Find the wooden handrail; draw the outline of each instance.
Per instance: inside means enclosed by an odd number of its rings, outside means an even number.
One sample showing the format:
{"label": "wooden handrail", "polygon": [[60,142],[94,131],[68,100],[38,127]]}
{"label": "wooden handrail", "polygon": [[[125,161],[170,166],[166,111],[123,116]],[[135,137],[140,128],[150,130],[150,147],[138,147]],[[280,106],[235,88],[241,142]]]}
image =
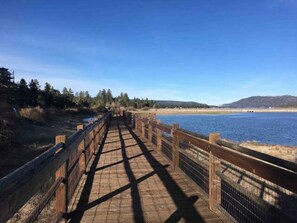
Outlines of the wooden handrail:
{"label": "wooden handrail", "polygon": [[[279,158],[274,156],[256,151],[239,145],[240,144],[224,139],[220,139],[215,143],[217,144],[242,153],[262,160],[287,169],[297,172],[297,163],[295,163],[285,160]],[[205,135],[182,129],[179,129],[179,131],[201,139],[207,140],[208,142],[209,138],[209,137]]]}
{"label": "wooden handrail", "polygon": [[236,143],[223,139],[221,139],[217,141],[217,143],[218,145],[226,147],[234,150],[247,155],[254,157],[281,167],[297,172],[297,163],[292,162],[278,158],[279,157],[272,156],[268,154],[262,153],[245,147],[241,146]]}
{"label": "wooden handrail", "polygon": [[[226,161],[237,166],[262,178],[270,181],[282,187],[295,193],[297,193],[297,164],[275,157],[252,150],[241,146],[235,143],[225,140],[218,139],[215,145],[209,142],[209,137],[189,131],[182,129],[178,129],[173,133],[180,139],[178,140],[183,140],[203,150],[208,153],[211,153],[215,156],[223,161]],[[167,133],[172,133],[172,126],[164,124],[157,124],[156,121],[149,121],[150,124],[155,128]],[[140,118],[140,121],[147,121],[147,119]]]}
{"label": "wooden handrail", "polygon": [[283,187],[297,194],[297,172],[290,170],[284,168],[247,155],[240,153],[228,148],[217,145],[212,144],[205,140],[194,137],[181,131],[177,130],[176,133],[180,139],[185,140],[198,147],[210,153],[210,152],[217,157],[241,168],[252,173]]}
{"label": "wooden handrail", "polygon": [[[276,157],[243,147],[236,143],[222,139],[218,133],[212,133],[208,136],[195,133],[163,124],[159,119],[157,124],[155,120],[149,120],[149,131],[154,130],[155,139],[153,143],[151,137],[144,136],[139,126],[145,121],[139,116],[134,120],[130,114],[126,119],[132,126],[136,126],[137,132],[151,144],[158,154],[161,152],[167,156],[170,152],[173,158],[169,158],[174,170],[182,172],[187,177],[200,187],[208,199],[209,208],[214,211],[220,211],[226,218],[238,220],[247,219],[252,222],[255,219],[267,222],[267,217],[273,215],[278,222],[296,222],[291,219],[296,219],[294,211],[296,207],[297,181],[297,164]],[[161,148],[165,137],[171,137],[172,141],[171,151],[162,151]],[[232,174],[235,169],[241,176],[236,175],[236,180]],[[287,204],[283,206],[281,201],[286,199]],[[188,144],[191,149],[187,150]],[[234,169],[229,172],[228,168]],[[242,207],[233,208],[238,205]],[[193,152],[197,155],[195,158]],[[149,132],[149,136],[153,133]]]}
{"label": "wooden handrail", "polygon": [[23,179],[23,177],[37,171],[39,166],[50,157],[52,156],[59,150],[63,147],[63,143],[58,143],[60,144],[55,145],[48,150],[43,153],[32,160],[28,162],[22,166],[18,168],[9,174],[0,179],[0,196],[6,192],[6,191],[12,187],[18,182]]}
{"label": "wooden handrail", "polygon": [[[0,180],[0,222],[6,222],[16,212],[33,196],[38,192],[40,187],[48,182],[54,177],[56,172],[67,162],[66,175],[63,177],[56,180],[54,184],[48,191],[46,194],[48,196],[53,195],[54,191],[59,190],[60,185],[69,181],[64,177],[68,177],[68,171],[72,171],[73,165],[80,165],[81,157],[85,152],[78,150],[79,145],[83,142],[86,137],[90,140],[89,145],[84,144],[83,150],[88,151],[89,157],[94,151],[94,147],[99,145],[100,142],[107,129],[107,124],[111,118],[111,113],[108,113],[93,123],[88,124],[84,130],[79,130],[73,134],[63,143],[58,143],[48,150],[34,159],[1,179]],[[48,201],[49,201],[48,197],[44,198],[33,212],[34,216],[30,216],[27,218],[28,222],[33,221]],[[99,133],[101,135],[99,142],[95,139]],[[70,159],[72,159],[71,165],[67,166]],[[86,164],[90,159],[88,156],[88,160],[85,160]],[[73,176],[81,176],[81,174],[76,174]],[[62,196],[56,193],[56,200],[58,196]],[[80,179],[73,179],[77,182]],[[65,199],[70,200],[66,195]],[[93,148],[89,148],[92,143]],[[66,183],[64,187],[69,187]],[[97,145],[94,144],[96,140]],[[57,217],[61,216],[59,213]],[[81,172],[80,168],[77,169]]]}
{"label": "wooden handrail", "polygon": [[160,130],[169,134],[171,134],[172,128],[172,127],[163,123],[158,124],[155,122],[151,122],[152,126],[159,129]]}

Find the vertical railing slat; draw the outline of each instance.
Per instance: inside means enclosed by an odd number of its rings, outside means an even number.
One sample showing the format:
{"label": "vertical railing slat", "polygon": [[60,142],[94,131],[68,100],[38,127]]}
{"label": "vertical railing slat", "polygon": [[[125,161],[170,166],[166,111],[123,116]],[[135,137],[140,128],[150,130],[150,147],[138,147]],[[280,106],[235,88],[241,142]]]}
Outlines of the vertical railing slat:
{"label": "vertical railing slat", "polygon": [[[67,211],[68,202],[67,195],[68,190],[67,186],[68,182],[67,176],[68,166],[68,159],[56,172],[55,177],[56,175],[56,179],[58,179],[62,177],[64,179],[62,183],[61,183],[56,191],[56,209],[58,217],[60,215],[64,216],[63,215],[68,212]],[[56,144],[61,143],[66,143],[66,135],[60,135],[56,136]]]}
{"label": "vertical railing slat", "polygon": [[173,139],[172,144],[172,156],[173,154],[172,159],[173,169],[176,170],[178,166],[179,160],[179,149],[178,151],[179,145],[179,141],[178,137],[176,133],[176,131],[179,127],[179,124],[173,124],[172,129],[172,135]]}
{"label": "vertical railing slat", "polygon": [[[218,204],[220,204],[221,200],[221,180],[219,176],[217,176],[216,172],[220,170],[221,165],[221,161],[210,152],[209,155],[209,209],[211,210],[215,210]],[[210,133],[209,138],[209,142],[216,145],[216,141],[220,139],[220,134],[218,133]]]}

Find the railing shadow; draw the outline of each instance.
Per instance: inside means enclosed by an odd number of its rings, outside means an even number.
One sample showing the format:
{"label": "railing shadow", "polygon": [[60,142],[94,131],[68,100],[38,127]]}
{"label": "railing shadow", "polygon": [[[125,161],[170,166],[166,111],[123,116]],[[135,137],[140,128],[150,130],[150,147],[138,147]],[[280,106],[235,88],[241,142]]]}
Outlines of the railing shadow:
{"label": "railing shadow", "polygon": [[[98,171],[97,167],[103,147],[107,135],[106,135],[98,153],[98,154],[91,167],[85,184],[79,201],[75,210],[67,214],[67,219],[71,222],[80,222],[84,214],[84,212],[104,202],[109,200],[115,196],[131,188],[132,204],[133,202],[134,220],[136,222],[145,222],[141,205],[139,192],[137,186],[138,184],[155,175],[157,171],[153,171],[137,179],[135,177],[130,166],[129,162],[133,157],[128,158],[126,152],[125,144],[122,136],[120,127],[118,126],[118,122],[116,119],[117,123],[117,129],[119,132],[121,144],[123,160],[119,162],[124,162],[125,169],[128,176],[130,182],[124,186],[113,191],[105,195],[94,201],[88,203],[91,192],[92,186],[93,179],[94,181],[95,172]],[[161,166],[161,168],[165,169],[170,165],[164,165],[166,166]],[[137,157],[144,155],[141,152]],[[145,151],[145,153],[149,153],[151,151]],[[111,124],[114,125],[114,122]]]}
{"label": "railing shadow", "polygon": [[[198,201],[198,196],[194,196],[188,197],[177,184],[168,171],[166,170],[169,165],[163,165],[157,161],[151,153],[151,152],[126,124],[122,126],[122,122],[121,118],[114,118],[112,125],[113,127],[117,126],[117,130],[119,134],[121,144],[123,160],[126,173],[129,179],[129,183],[93,201],[89,202],[89,198],[91,194],[93,180],[98,167],[97,167],[107,134],[104,137],[103,142],[98,150],[98,154],[95,158],[92,164],[89,172],[77,206],[75,210],[67,214],[67,219],[71,222],[80,222],[84,214],[84,212],[108,200],[129,189],[131,189],[132,204],[133,208],[135,222],[145,222],[143,208],[141,205],[141,199],[138,187],[138,184],[157,174],[157,175],[162,182],[175,204],[177,208],[165,222],[177,222],[183,218],[184,218],[186,222],[205,222],[203,220],[193,205]],[[123,137],[122,130],[126,127],[141,150],[143,155],[149,163],[153,170],[153,171],[137,179],[134,175],[126,151],[125,142]],[[108,124],[108,129],[111,127]]]}
{"label": "railing shadow", "polygon": [[117,125],[119,133],[119,136],[121,144],[123,161],[125,170],[128,177],[129,181],[131,185],[132,209],[133,207],[134,215],[134,221],[137,222],[145,222],[143,214],[143,211],[141,203],[139,191],[138,186],[136,182],[136,179],[133,173],[132,169],[130,165],[128,156],[127,155],[126,148],[121,129],[119,122],[119,120],[117,117]]}
{"label": "railing shadow", "polygon": [[127,160],[123,160],[125,159],[116,162],[114,163],[108,164],[108,165],[97,168],[96,171],[99,171],[110,167],[115,166],[122,163],[126,163],[124,162],[127,161],[140,157],[144,155],[143,153],[139,154],[138,154],[134,156],[127,158]]}
{"label": "railing shadow", "polygon": [[124,122],[128,130],[135,140],[142,151],[146,159],[157,174],[159,178],[162,182],[177,207],[177,211],[172,214],[167,220],[166,222],[178,222],[182,218],[184,218],[186,222],[204,222],[204,221],[193,205],[198,200],[198,196],[188,197],[179,186],[172,177],[169,173],[156,159],[151,153],[147,153],[147,148],[141,140],[132,130],[128,125]]}
{"label": "railing shadow", "polygon": [[[81,195],[82,193],[82,195],[79,200],[77,206],[77,210],[84,209],[84,208],[88,203],[92,188],[92,186],[94,179],[96,171],[96,168],[100,158],[108,133],[110,126],[111,121],[110,120],[107,126],[106,132],[99,148],[88,173],[87,174],[87,179],[86,179]],[[83,216],[84,212],[82,211],[79,211],[75,212],[75,215],[71,215],[71,213],[69,213],[66,215],[66,219],[71,220],[68,222],[80,222]]]}

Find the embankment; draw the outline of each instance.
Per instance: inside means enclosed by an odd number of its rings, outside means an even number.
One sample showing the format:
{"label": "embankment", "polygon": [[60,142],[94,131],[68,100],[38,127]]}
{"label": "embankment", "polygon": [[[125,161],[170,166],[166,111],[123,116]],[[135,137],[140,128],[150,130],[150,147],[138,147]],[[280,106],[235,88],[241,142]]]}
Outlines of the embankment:
{"label": "embankment", "polygon": [[97,114],[95,111],[86,109],[70,109],[66,110],[56,109],[53,108],[44,110],[39,108],[33,108],[29,109],[25,109],[18,113],[23,117],[16,118],[15,127],[10,131],[14,131],[15,136],[12,142],[8,143],[1,141],[0,146],[1,146],[0,153],[1,158],[0,165],[0,178],[11,172],[28,161],[31,160],[54,145],[56,135],[69,135],[75,132],[77,125],[84,123],[83,119]]}

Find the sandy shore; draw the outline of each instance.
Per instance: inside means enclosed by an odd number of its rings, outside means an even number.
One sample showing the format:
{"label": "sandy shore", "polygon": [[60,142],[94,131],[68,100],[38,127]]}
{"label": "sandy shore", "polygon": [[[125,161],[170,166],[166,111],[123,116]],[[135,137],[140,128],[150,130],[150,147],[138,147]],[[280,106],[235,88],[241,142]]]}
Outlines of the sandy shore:
{"label": "sandy shore", "polygon": [[141,110],[133,111],[136,113],[147,113],[166,114],[226,114],[235,113],[256,112],[254,113],[261,112],[297,112],[297,108],[289,108],[269,109],[239,109],[219,108],[207,108],[195,109],[175,108],[173,109],[150,109],[145,111]]}

